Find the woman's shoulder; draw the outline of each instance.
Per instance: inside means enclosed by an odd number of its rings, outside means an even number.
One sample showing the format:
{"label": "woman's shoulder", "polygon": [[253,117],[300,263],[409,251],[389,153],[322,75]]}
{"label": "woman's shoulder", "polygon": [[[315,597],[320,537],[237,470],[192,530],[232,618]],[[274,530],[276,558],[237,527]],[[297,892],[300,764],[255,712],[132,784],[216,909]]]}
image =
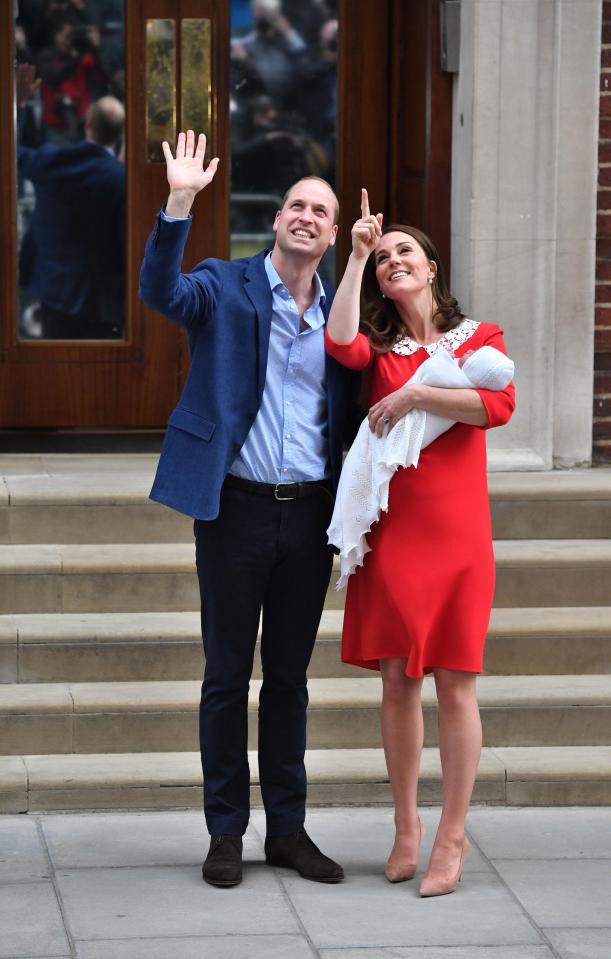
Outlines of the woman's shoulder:
{"label": "woman's shoulder", "polygon": [[475,321],[469,320],[469,322],[476,324],[476,331],[481,337],[485,337],[504,332],[497,323],[482,321]]}
{"label": "woman's shoulder", "polygon": [[503,336],[503,331],[498,324],[492,322],[480,321],[475,321],[465,317],[459,328],[464,328],[466,334],[468,329],[468,334],[467,339],[470,345],[466,348],[472,349],[485,344],[491,341]]}

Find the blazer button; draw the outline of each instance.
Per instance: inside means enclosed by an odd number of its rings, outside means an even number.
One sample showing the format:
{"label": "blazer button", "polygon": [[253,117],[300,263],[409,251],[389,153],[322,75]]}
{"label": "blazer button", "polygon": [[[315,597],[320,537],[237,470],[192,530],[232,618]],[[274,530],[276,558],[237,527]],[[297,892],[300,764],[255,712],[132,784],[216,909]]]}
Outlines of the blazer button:
{"label": "blazer button", "polygon": [[233,445],[233,452],[237,454],[238,453],[240,452],[241,448],[241,446],[237,443]]}

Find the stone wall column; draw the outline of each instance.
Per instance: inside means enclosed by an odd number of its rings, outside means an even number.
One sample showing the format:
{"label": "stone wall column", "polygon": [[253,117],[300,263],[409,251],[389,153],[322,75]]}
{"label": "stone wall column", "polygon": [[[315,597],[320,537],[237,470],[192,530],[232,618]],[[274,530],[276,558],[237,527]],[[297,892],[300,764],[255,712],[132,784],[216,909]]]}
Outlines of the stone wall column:
{"label": "stone wall column", "polygon": [[517,367],[518,410],[509,426],[489,434],[490,468],[523,470],[588,465],[591,461],[596,197],[601,0],[462,0],[460,70],[456,80],[453,124],[452,243],[452,285],[466,313],[475,319],[495,321],[505,330],[508,347]]}

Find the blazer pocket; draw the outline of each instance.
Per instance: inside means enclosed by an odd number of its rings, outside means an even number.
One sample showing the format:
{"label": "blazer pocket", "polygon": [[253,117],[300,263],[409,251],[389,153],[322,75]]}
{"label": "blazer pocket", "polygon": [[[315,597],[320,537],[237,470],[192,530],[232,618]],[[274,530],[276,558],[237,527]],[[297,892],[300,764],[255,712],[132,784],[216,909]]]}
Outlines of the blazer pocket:
{"label": "blazer pocket", "polygon": [[168,425],[175,427],[194,435],[206,441],[210,441],[217,425],[190,411],[180,408],[176,408],[172,413],[168,421]]}

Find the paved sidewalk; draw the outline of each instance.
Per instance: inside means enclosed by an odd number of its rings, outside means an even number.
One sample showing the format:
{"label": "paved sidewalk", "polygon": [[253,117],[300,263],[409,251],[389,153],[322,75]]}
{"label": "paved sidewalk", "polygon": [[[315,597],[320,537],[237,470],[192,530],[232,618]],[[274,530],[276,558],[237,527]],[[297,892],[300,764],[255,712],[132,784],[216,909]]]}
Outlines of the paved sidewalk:
{"label": "paved sidewalk", "polygon": [[[393,837],[392,812],[389,808],[340,808],[311,810],[307,825],[312,838],[346,867],[347,881],[334,887],[305,881],[288,870],[266,867],[263,856],[264,818],[256,809],[245,842],[244,882],[232,890],[219,890],[202,883],[200,868],[207,845],[202,815],[194,811],[0,816],[0,959],[68,959],[359,959],[611,959],[611,808],[474,808],[468,819],[472,850],[459,890],[451,896],[427,900],[418,898],[418,880],[391,886],[383,876],[383,863]],[[421,813],[426,832],[420,862],[426,864],[440,810],[428,808]]]}

